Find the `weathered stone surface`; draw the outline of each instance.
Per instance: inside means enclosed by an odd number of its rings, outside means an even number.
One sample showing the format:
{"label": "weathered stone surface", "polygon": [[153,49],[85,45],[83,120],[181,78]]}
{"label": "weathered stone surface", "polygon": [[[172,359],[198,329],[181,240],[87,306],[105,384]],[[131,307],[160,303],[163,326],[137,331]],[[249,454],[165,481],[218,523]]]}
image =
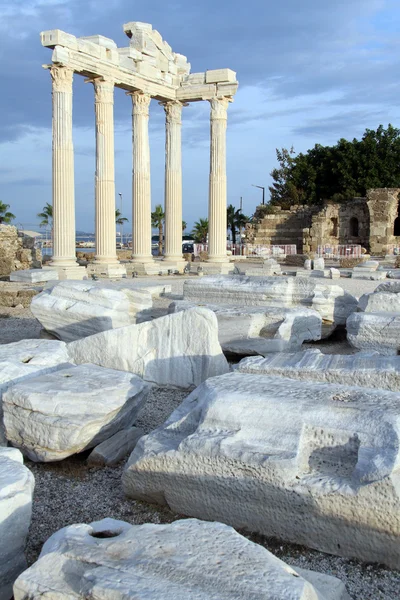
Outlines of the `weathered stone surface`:
{"label": "weathered stone surface", "polygon": [[10,275],[14,270],[33,268],[40,268],[41,264],[41,251],[34,248],[34,239],[19,232],[15,226],[0,224],[0,277],[5,277]]}
{"label": "weathered stone surface", "polygon": [[209,523],[194,519],[179,520],[167,525],[133,525],[113,519],[104,519],[95,523],[69,526],[52,535],[45,544],[37,562],[20,576],[14,586],[14,600],[38,600],[43,597],[96,598],[111,598],[121,600],[133,597],[137,600],[187,600],[193,598],[204,600],[272,600],[350,600],[343,583],[336,578],[290,567],[261,546],[248,540],[229,527],[220,523]]}
{"label": "weathered stone surface", "polygon": [[298,381],[287,378],[231,373],[207,381],[190,394],[162,426],[140,440],[129,460],[123,476],[123,486],[127,496],[152,502],[167,503],[173,511],[209,520],[219,520],[229,524],[343,556],[353,556],[365,561],[383,563],[394,568],[400,567],[400,502],[398,490],[398,470],[400,431],[399,417],[400,401],[398,392]]}
{"label": "weathered stone surface", "polygon": [[3,414],[1,401],[3,392],[11,385],[30,377],[34,377],[40,373],[45,374],[61,368],[70,361],[65,342],[58,341],[38,340],[23,340],[15,343],[0,345],[0,445],[6,445],[6,440],[3,425]]}
{"label": "weathered stone surface", "polygon": [[[250,306],[236,307],[231,305],[205,304],[204,308],[210,310],[216,314],[218,322],[218,339],[224,351],[242,354],[261,354],[280,351],[284,348],[288,351],[299,348],[304,341],[321,340],[321,330],[322,320],[319,314],[315,310],[300,308],[266,308]],[[170,305],[170,313],[179,312],[196,306],[193,302],[185,301],[176,301]]]}
{"label": "weathered stone surface", "polygon": [[364,294],[361,297],[358,304],[358,310],[370,313],[400,313],[400,284],[395,281],[391,281],[378,286],[374,292]]}
{"label": "weathered stone surface", "polygon": [[46,462],[61,460],[71,455],[96,446],[116,432],[133,424],[145,400],[147,387],[142,380],[134,375],[89,364],[74,366],[24,381],[11,386],[3,395],[4,424],[7,438],[33,461]]}
{"label": "weathered stone surface", "polygon": [[18,282],[35,283],[40,282],[55,281],[59,279],[58,272],[54,269],[48,268],[43,269],[25,269],[13,272],[10,276],[10,282]]}
{"label": "weathered stone surface", "polygon": [[123,459],[126,456],[132,452],[138,441],[144,434],[142,430],[136,427],[133,427],[121,430],[94,448],[87,460],[89,465],[100,466],[113,466]]}
{"label": "weathered stone surface", "polygon": [[21,305],[26,308],[30,306],[33,297],[42,291],[43,287],[41,286],[33,286],[28,284],[7,282],[0,281],[0,306],[10,307],[14,307]]}
{"label": "weathered stone surface", "polygon": [[38,319],[45,329],[64,341],[73,341],[103,331],[125,326],[135,322],[139,312],[148,310],[152,305],[151,293],[143,291],[115,289],[100,283],[69,281],[63,281],[52,288],[44,291],[32,300],[31,309],[34,315]]}
{"label": "weathered stone surface", "polygon": [[358,312],[349,316],[346,326],[347,332],[347,338],[350,344],[354,347],[361,350],[374,350],[386,356],[397,355],[400,348],[400,314],[384,312],[380,313]]}
{"label": "weathered stone surface", "polygon": [[242,276],[215,276],[198,279],[184,281],[184,300],[193,300],[197,303],[224,304],[230,304],[238,306],[259,306],[283,308],[303,307],[315,309],[321,316],[327,329],[327,333],[331,333],[333,326],[345,324],[347,317],[357,308],[357,299],[339,286],[333,285],[324,285],[307,278],[287,277],[267,277],[263,278]]}
{"label": "weathered stone surface", "polygon": [[324,270],[325,268],[325,262],[324,258],[320,257],[313,259],[313,261],[312,268],[315,270]]}
{"label": "weathered stone surface", "polygon": [[27,565],[24,554],[25,543],[31,519],[32,503],[32,498],[34,487],[34,478],[31,472],[23,464],[23,458],[21,452],[14,448],[0,448],[0,600],[10,600],[13,596],[12,586],[14,582]]}
{"label": "weathered stone surface", "polygon": [[106,367],[127,371],[137,374],[145,380],[159,385],[189,389],[196,386],[209,377],[225,373],[230,369],[218,341],[218,326],[216,316],[210,311],[203,308],[197,308],[159,318],[152,321],[101,333],[69,344],[68,349],[70,357],[78,364],[89,362]]}
{"label": "weathered stone surface", "polygon": [[283,353],[269,356],[265,358],[257,357],[245,358],[239,364],[236,370],[242,373],[249,373],[259,375],[279,376],[308,381],[315,381],[384,389],[392,391],[400,391],[400,356],[386,357],[374,351],[362,352],[352,355],[335,355],[323,354],[319,349],[312,349],[305,352]]}

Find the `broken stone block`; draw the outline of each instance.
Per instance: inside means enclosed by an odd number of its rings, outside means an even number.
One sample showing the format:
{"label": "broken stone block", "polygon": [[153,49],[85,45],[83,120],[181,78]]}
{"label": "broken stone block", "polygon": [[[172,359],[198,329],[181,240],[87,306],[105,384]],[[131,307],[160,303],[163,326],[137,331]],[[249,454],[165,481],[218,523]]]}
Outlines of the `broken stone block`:
{"label": "broken stone block", "polygon": [[323,337],[330,334],[337,325],[344,325],[348,316],[357,309],[357,299],[339,286],[333,285],[324,285],[308,278],[286,277],[250,277],[242,275],[238,276],[211,276],[185,281],[183,288],[184,299],[194,301],[198,304],[204,303],[215,304],[231,304],[237,306],[256,306],[284,308],[304,307],[316,310],[321,316],[323,323]]}
{"label": "broken stone block", "polygon": [[243,359],[235,369],[240,372],[260,375],[279,376],[308,381],[315,381],[384,389],[394,391],[400,391],[400,356],[385,357],[375,351],[366,351],[351,355],[335,355],[323,354],[319,349],[312,349],[304,352],[286,353],[270,355],[265,358],[253,357]]}
{"label": "broken stone block", "polygon": [[34,477],[30,470],[23,465],[23,458],[21,452],[14,448],[0,448],[0,600],[10,600],[13,596],[12,588],[16,579],[27,566],[24,554],[24,550],[31,519],[32,505],[32,499],[34,488]]}
{"label": "broken stone block", "polygon": [[[203,307],[215,313],[218,321],[218,338],[223,351],[240,354],[263,354],[273,352],[289,351],[299,348],[304,341],[321,340],[321,330],[322,320],[318,312],[310,309],[297,308],[266,308],[250,306],[241,306],[204,304]],[[175,313],[195,307],[195,302],[177,301],[171,304],[169,311]]]}
{"label": "broken stone block", "polygon": [[230,69],[226,68],[225,69],[207,70],[205,74],[205,83],[209,84],[213,83],[224,82],[232,83],[236,82],[236,72]]}
{"label": "broken stone block", "polygon": [[166,504],[176,513],[228,524],[345,557],[355,557],[364,561],[382,563],[397,570],[400,566],[400,533],[398,479],[400,432],[399,420],[400,398],[397,392],[295,380],[281,377],[261,376],[234,372],[205,382],[187,397],[162,426],[140,439],[130,458],[123,475],[123,489],[129,497],[150,502]]}
{"label": "broken stone block", "polygon": [[152,300],[149,292],[131,289],[127,290],[113,288],[108,284],[74,281],[62,281],[50,289],[45,290],[33,298],[31,305],[32,312],[46,330],[55,335],[60,339],[67,342],[79,339],[106,330],[125,326],[135,322],[142,312],[152,308]]}
{"label": "broken stone block", "polygon": [[10,275],[10,281],[15,282],[19,282],[34,283],[41,282],[54,281],[58,280],[58,271],[54,269],[46,268],[44,269],[26,269],[12,272]]}
{"label": "broken stone block", "polygon": [[324,270],[325,268],[325,263],[324,258],[320,257],[313,259],[313,261],[312,268],[315,270]]}
{"label": "broken stone block", "polygon": [[308,599],[331,600],[350,600],[343,583],[336,578],[305,570],[290,567],[263,547],[250,541],[231,528],[220,523],[209,523],[194,519],[179,520],[169,524],[155,524],[133,525],[113,519],[104,519],[95,523],[67,526],[51,536],[44,545],[38,561],[20,576],[14,586],[14,600],[38,600],[45,597],[98,598],[126,599],[134,596],[138,600],[187,600],[195,597],[204,600],[244,598],[254,600],[304,600]]}
{"label": "broken stone block", "polygon": [[163,386],[189,389],[198,385],[206,379],[229,371],[229,366],[222,352],[218,339],[218,325],[216,316],[210,311],[203,308],[194,308],[179,313],[157,318],[152,321],[108,331],[69,344],[68,351],[71,358],[77,364],[91,362],[105,367],[118,369],[134,373],[147,381]]}
{"label": "broken stone block", "polygon": [[94,448],[87,460],[88,464],[91,466],[114,466],[125,457],[132,452],[138,441],[144,434],[142,430],[136,427],[132,427],[130,428],[121,430]]}
{"label": "broken stone block", "polygon": [[333,279],[340,279],[341,276],[340,271],[339,269],[334,268],[330,268],[329,270],[330,274],[330,278]]}
{"label": "broken stone block", "polygon": [[358,310],[361,311],[371,313],[400,313],[400,285],[396,282],[387,282],[387,283],[379,285],[374,292],[364,294],[361,297],[358,304]]}
{"label": "broken stone block", "polygon": [[78,367],[73,366],[22,381],[10,387],[3,395],[4,422],[7,439],[34,462],[48,462],[61,460],[71,455],[96,446],[120,430],[132,426],[144,403],[147,392],[147,386],[141,379],[129,373],[107,369],[91,364],[86,364]]}
{"label": "broken stone block", "polygon": [[400,314],[384,312],[380,313],[362,312],[356,312],[349,316],[346,326],[347,332],[347,338],[350,344],[355,348],[362,350],[374,350],[386,356],[397,355],[400,350]]}

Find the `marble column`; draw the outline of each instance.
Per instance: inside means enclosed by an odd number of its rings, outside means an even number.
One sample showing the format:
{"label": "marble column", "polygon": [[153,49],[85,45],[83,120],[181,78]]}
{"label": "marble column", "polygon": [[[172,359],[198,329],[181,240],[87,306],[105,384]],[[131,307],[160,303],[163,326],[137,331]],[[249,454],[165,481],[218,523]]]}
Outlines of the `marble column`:
{"label": "marble column", "polygon": [[175,262],[183,262],[182,251],[182,184],[181,129],[182,103],[178,101],[170,101],[163,103],[166,116],[165,175],[165,260]]}
{"label": "marble column", "polygon": [[61,66],[51,66],[50,71],[52,82],[52,186],[53,208],[53,253],[50,266],[64,270],[70,268],[74,269],[78,267],[76,260],[75,202],[74,193],[74,155],[72,133],[72,97],[73,69]]}
{"label": "marble column", "polygon": [[148,125],[151,96],[138,91],[130,94],[132,98],[133,109],[132,113],[133,123],[133,194],[132,217],[132,260],[141,263],[152,262],[151,243],[151,197],[150,174],[150,154]]}
{"label": "marble column", "polygon": [[212,98],[210,101],[211,108],[210,115],[210,167],[209,190],[209,218],[208,253],[208,260],[211,262],[223,262],[227,261],[226,243],[227,227],[227,196],[226,173],[226,142],[227,110],[230,98],[222,97],[224,98]]}
{"label": "marble column", "polygon": [[95,264],[113,265],[118,264],[116,250],[115,198],[114,155],[114,119],[113,115],[114,93],[114,81],[97,78],[93,81],[95,93],[96,143],[95,203],[95,223],[96,247]]}

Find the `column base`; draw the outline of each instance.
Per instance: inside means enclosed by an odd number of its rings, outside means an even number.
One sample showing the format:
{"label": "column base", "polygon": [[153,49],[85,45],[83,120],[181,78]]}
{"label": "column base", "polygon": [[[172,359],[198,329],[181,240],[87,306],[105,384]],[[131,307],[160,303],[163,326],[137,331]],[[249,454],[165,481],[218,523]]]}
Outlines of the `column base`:
{"label": "column base", "polygon": [[184,261],[181,263],[172,262],[161,260],[154,260],[151,262],[145,262],[133,260],[123,264],[126,268],[128,276],[129,277],[135,273],[140,276],[147,275],[167,275],[173,272],[179,271],[182,274],[186,265]]}
{"label": "column base", "polygon": [[226,262],[214,262],[208,261],[203,263],[193,262],[189,264],[191,265],[190,272],[192,273],[196,273],[200,275],[214,275],[221,274],[225,275],[238,273],[234,263]]}
{"label": "column base", "polygon": [[43,270],[47,269],[47,268],[58,272],[58,276],[59,280],[83,280],[88,278],[86,268],[77,264],[69,266],[60,266],[49,263],[48,265],[43,267]]}
{"label": "column base", "polygon": [[222,263],[229,262],[229,258],[227,255],[221,256],[216,256],[214,257],[209,255],[207,262],[216,263]]}
{"label": "column base", "polygon": [[177,271],[180,273],[183,273],[187,263],[183,258],[176,259],[164,258],[162,261],[162,266],[167,268],[168,270]]}
{"label": "column base", "polygon": [[98,263],[94,262],[88,264],[87,269],[88,276],[90,277],[94,275],[100,278],[112,279],[121,278],[126,278],[127,272],[125,265],[118,262],[106,263]]}

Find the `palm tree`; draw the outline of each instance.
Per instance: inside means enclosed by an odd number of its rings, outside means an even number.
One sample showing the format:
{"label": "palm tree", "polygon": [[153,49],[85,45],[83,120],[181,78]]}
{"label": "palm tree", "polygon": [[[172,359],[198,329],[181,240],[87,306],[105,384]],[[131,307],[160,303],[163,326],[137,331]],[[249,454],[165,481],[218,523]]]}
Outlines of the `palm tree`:
{"label": "palm tree", "polygon": [[203,219],[201,217],[198,222],[197,220],[192,231],[192,235],[196,243],[207,243],[207,238],[209,226],[208,218]]}
{"label": "palm tree", "polygon": [[155,210],[151,214],[151,224],[153,228],[158,228],[159,232],[158,255],[161,256],[163,251],[163,227],[165,218],[165,214],[161,204],[160,204],[155,207]]}
{"label": "palm tree", "polygon": [[11,206],[0,201],[0,224],[5,223],[9,224],[12,220],[16,218],[14,214],[8,211],[7,209]]}
{"label": "palm tree", "polygon": [[51,204],[47,203],[46,204],[43,208],[42,212],[37,214],[38,217],[42,219],[40,223],[40,227],[51,225],[52,228],[53,216],[53,208]]}
{"label": "palm tree", "polygon": [[232,244],[236,244],[236,239],[237,227],[241,234],[241,230],[249,220],[244,214],[243,216],[241,209],[236,209],[231,203],[227,208],[227,223],[228,227],[231,231],[232,235]]}
{"label": "palm tree", "polygon": [[116,225],[120,225],[123,226],[124,222],[128,222],[128,219],[125,217],[123,217],[121,211],[118,209],[116,209],[115,212],[115,221]]}
{"label": "palm tree", "polygon": [[182,221],[182,232],[184,232],[185,231],[187,227],[187,223],[184,221]]}

